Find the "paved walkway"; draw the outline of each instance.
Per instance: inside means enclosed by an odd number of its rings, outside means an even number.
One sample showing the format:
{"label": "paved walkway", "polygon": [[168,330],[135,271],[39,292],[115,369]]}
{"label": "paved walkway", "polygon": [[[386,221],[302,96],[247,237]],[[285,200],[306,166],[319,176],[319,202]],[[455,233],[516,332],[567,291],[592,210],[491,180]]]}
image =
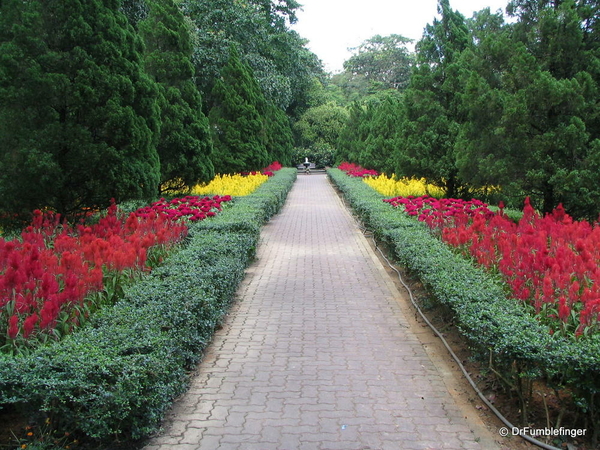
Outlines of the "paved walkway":
{"label": "paved walkway", "polygon": [[300,175],[283,210],[264,227],[258,256],[239,291],[240,301],[233,308],[224,326],[216,335],[187,394],[175,406],[165,424],[165,434],[152,440],[145,450],[294,450],[477,449],[481,447],[449,393],[440,375],[415,336],[411,334],[397,301],[398,293],[324,175]]}

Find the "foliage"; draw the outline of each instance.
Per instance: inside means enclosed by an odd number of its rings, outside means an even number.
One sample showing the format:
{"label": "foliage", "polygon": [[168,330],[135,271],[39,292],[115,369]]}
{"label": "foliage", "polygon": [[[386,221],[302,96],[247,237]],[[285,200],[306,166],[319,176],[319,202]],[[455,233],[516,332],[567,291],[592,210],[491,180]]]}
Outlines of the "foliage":
{"label": "foliage", "polygon": [[305,112],[306,109],[328,103],[332,103],[341,106],[347,106],[348,104],[342,91],[343,90],[332,81],[335,76],[328,78],[314,76],[310,86],[306,93],[306,102],[301,113]]}
{"label": "foliage", "polygon": [[375,85],[362,76],[354,76],[346,71],[331,75],[329,82],[330,89],[335,96],[334,102],[343,106],[348,106],[355,102],[359,102],[368,99],[370,96],[375,95],[383,88],[381,85]]}
{"label": "foliage", "polygon": [[402,144],[400,132],[406,117],[403,97],[395,90],[383,91],[360,102],[356,102],[350,106],[348,119],[340,132],[340,136],[337,145],[337,161],[345,160],[354,161],[382,172],[393,173],[396,168],[397,152]]}
{"label": "foliage", "polygon": [[368,102],[363,103],[359,102],[353,102],[349,108],[349,116],[345,126],[341,129],[336,149],[336,162],[340,163],[344,161],[359,161],[364,145],[370,134],[370,125],[373,115],[373,109]]}
{"label": "foliage", "polygon": [[130,24],[136,29],[139,22],[143,20],[148,16],[149,10],[149,6],[145,0],[121,0],[119,9],[127,18]]}
{"label": "foliage", "polygon": [[403,124],[406,117],[403,99],[396,91],[391,90],[383,93],[376,100],[370,101],[368,107],[372,108],[370,119],[363,127],[368,129],[368,133],[361,150],[358,155],[358,163],[381,172],[393,173],[396,165],[396,152],[401,146],[399,131]]}
{"label": "foliage", "polygon": [[294,129],[296,136],[296,142],[302,147],[310,147],[327,145],[331,147],[335,147],[340,135],[340,131],[348,119],[348,113],[346,108],[330,103],[309,108],[294,125]]}
{"label": "foliage", "polygon": [[600,174],[600,154],[597,104],[593,100],[598,90],[598,55],[590,41],[595,39],[591,30],[584,27],[585,22],[579,14],[583,11],[570,0],[556,5],[537,5],[535,11],[521,11],[521,21],[498,29],[498,19],[485,14],[479,18],[480,44],[463,58],[472,68],[464,101],[466,121],[459,144],[459,164],[462,176],[476,184],[494,178],[511,189],[520,201],[527,195],[545,212],[549,212],[561,202],[574,216],[594,219],[600,209],[600,191],[592,180]]}
{"label": "foliage", "polygon": [[156,193],[160,166],[154,140],[159,130],[159,115],[156,85],[144,74],[141,56],[142,43],[118,8],[117,0],[88,0],[29,2],[8,0],[0,3],[0,154],[0,210],[26,218],[33,209],[50,207],[64,214],[73,214],[85,207],[106,207],[112,197],[120,201],[132,198],[148,198]]}
{"label": "foliage", "polygon": [[305,48],[306,41],[295,32],[288,29],[286,24],[296,22],[295,12],[300,6],[295,0],[253,0],[242,2],[233,2],[225,0],[183,0],[182,6],[185,13],[194,21],[197,38],[197,43],[195,47],[195,63],[199,87],[208,103],[209,108],[215,105],[211,94],[224,66],[229,58],[229,49],[232,45],[238,48],[242,61],[252,67],[262,93],[269,102],[293,115],[295,110],[303,108],[306,103],[306,97],[314,76],[320,76],[322,69],[318,60],[314,54]]}
{"label": "foliage", "polygon": [[201,97],[194,80],[194,67],[191,60],[193,51],[192,44],[187,24],[182,13],[172,0],[148,0],[149,10],[147,17],[139,25],[139,31],[145,42],[145,70],[159,86],[159,103],[161,110],[161,129],[157,149],[160,161],[160,191],[172,190],[181,191],[198,183],[209,181],[214,175],[214,169],[210,157],[212,146],[207,117],[203,114]]}
{"label": "foliage", "polygon": [[[477,13],[469,20],[451,9],[448,0],[440,0],[437,5],[440,17],[427,26],[423,37],[416,45],[416,57],[408,88],[399,95],[381,94],[368,96],[363,86],[356,85],[353,90],[361,102],[349,106],[349,120],[340,133],[336,159],[356,162],[383,172],[411,178],[422,178],[444,190],[447,196],[467,199],[484,191],[490,201],[504,201],[513,208],[519,207],[527,196],[544,212],[550,212],[561,202],[573,217],[594,220],[600,210],[600,185],[595,181],[600,173],[600,123],[596,99],[600,80],[598,6],[587,1],[545,1],[513,0],[508,7],[516,20],[506,24],[501,13],[492,14],[488,8]],[[351,86],[342,80],[340,86]]]}
{"label": "foliage", "polygon": [[435,19],[432,25],[427,25],[423,38],[417,44],[417,57],[416,66],[412,76],[409,89],[405,92],[406,117],[401,130],[401,147],[397,155],[397,166],[395,173],[405,176],[423,178],[445,190],[448,197],[459,196],[463,187],[458,175],[454,154],[455,143],[460,121],[459,110],[460,90],[457,85],[461,80],[460,53],[468,47],[471,38],[463,16],[459,12],[451,10],[448,0],[439,0],[438,9],[441,19]]}
{"label": "foliage", "polygon": [[344,69],[354,77],[363,77],[373,85],[380,85],[379,89],[394,89],[403,90],[408,86],[413,58],[405,46],[413,41],[398,34],[394,34],[387,36],[376,35],[363,42],[358,48],[350,49],[356,53],[344,62]]}
{"label": "foliage", "polygon": [[209,117],[212,133],[214,146],[213,161],[215,172],[221,174],[236,173],[248,170],[258,170],[269,163],[269,157],[266,146],[264,115],[266,101],[252,75],[250,67],[242,62],[236,49],[232,46],[229,60],[222,72],[222,76],[215,85],[212,95],[216,105],[210,110]]}
{"label": "foliage", "polygon": [[280,108],[271,103],[267,103],[264,122],[266,130],[266,148],[269,155],[269,160],[279,161],[286,166],[291,166],[291,158],[294,142],[293,134],[289,116]]}
{"label": "foliage", "polygon": [[185,391],[188,376],[186,372],[196,363],[230,302],[258,243],[261,225],[281,207],[296,176],[296,169],[282,169],[252,195],[236,200],[235,204],[210,221],[197,222],[190,227],[186,248],[170,256],[162,266],[128,289],[123,300],[93,316],[91,324],[59,343],[38,349],[30,356],[18,358],[1,357],[0,372],[0,404],[16,403],[26,406],[31,412],[45,414],[56,427],[78,433],[107,449],[115,439],[131,441],[145,437],[156,431],[164,414],[175,398]]}

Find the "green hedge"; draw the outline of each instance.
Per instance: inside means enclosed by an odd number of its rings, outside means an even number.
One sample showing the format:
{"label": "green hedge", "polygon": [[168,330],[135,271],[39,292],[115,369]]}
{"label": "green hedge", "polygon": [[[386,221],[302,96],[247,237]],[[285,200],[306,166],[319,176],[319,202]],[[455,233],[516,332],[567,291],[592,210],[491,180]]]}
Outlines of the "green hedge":
{"label": "green hedge", "polygon": [[518,372],[514,374],[517,378],[540,378],[552,385],[572,392],[580,407],[589,414],[597,427],[600,410],[600,336],[596,335],[585,339],[572,340],[550,335],[548,328],[540,324],[519,301],[509,298],[507,286],[497,277],[486,272],[455,252],[431,233],[426,225],[383,202],[384,197],[357,178],[350,178],[338,169],[332,169],[327,172],[362,222],[373,231],[376,237],[388,245],[397,261],[419,277],[430,293],[441,303],[447,306],[454,312],[458,326],[480,354],[487,356],[491,350],[497,368],[507,376],[518,367]]}
{"label": "green hedge", "polygon": [[254,257],[262,225],[281,208],[296,178],[297,169],[282,169],[249,196],[236,198],[231,206],[215,217],[192,225],[185,248],[168,258],[163,265],[128,289],[123,300],[95,315],[89,325],[58,343],[39,349],[27,357],[0,357],[0,404],[16,404],[32,412],[42,411],[60,429],[79,432],[98,443],[140,439],[157,430],[165,412],[176,397],[186,391],[188,380],[186,373],[200,359],[203,348],[208,344],[218,323],[226,312],[248,265]]}

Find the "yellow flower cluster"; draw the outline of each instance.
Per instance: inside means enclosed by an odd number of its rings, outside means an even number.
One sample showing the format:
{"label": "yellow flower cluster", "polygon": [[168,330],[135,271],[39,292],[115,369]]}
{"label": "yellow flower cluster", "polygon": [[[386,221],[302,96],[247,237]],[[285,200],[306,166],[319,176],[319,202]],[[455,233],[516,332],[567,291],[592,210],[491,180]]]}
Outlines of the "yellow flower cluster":
{"label": "yellow flower cluster", "polygon": [[397,179],[395,175],[388,177],[384,174],[374,177],[367,177],[363,179],[368,185],[380,193],[387,197],[405,196],[419,196],[428,195],[439,198],[443,197],[444,193],[442,189],[431,184],[427,184],[424,179],[405,178]]}
{"label": "yellow flower cluster", "polygon": [[267,181],[269,177],[260,173],[243,176],[239,174],[229,175],[217,175],[210,183],[197,185],[192,190],[192,195],[220,195],[243,196],[249,195],[253,192],[262,184]]}

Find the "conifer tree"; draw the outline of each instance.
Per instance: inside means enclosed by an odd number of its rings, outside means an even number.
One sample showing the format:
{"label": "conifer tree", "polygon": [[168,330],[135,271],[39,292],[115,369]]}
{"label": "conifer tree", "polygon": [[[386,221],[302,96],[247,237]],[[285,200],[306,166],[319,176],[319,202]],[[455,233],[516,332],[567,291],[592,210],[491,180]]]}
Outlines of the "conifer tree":
{"label": "conifer tree", "polygon": [[214,169],[210,157],[212,146],[207,118],[202,111],[202,99],[194,81],[194,67],[191,61],[193,50],[188,27],[180,10],[171,0],[154,0],[148,2],[149,10],[147,18],[139,24],[139,30],[144,39],[146,48],[145,61],[146,70],[158,85],[161,111],[161,132],[157,147],[161,167],[160,180],[160,191],[179,190],[191,187],[197,183],[210,181],[214,175]]}
{"label": "conifer tree", "polygon": [[272,103],[268,102],[265,120],[265,124],[267,128],[267,141],[266,145],[269,156],[269,162],[278,161],[284,166],[288,166],[292,164],[291,157],[294,141],[289,117],[283,110]]}
{"label": "conifer tree", "polygon": [[336,162],[339,163],[346,161],[351,162],[358,162],[360,156],[370,132],[370,121],[372,120],[373,110],[369,107],[367,102],[354,101],[348,108],[349,114],[345,126],[341,128],[340,133],[336,147]]}
{"label": "conifer tree", "polygon": [[28,214],[33,208],[50,207],[62,213],[73,213],[84,207],[105,206],[112,197],[119,201],[130,198],[148,197],[155,194],[159,179],[159,162],[154,139],[159,126],[155,84],[143,73],[141,57],[142,44],[118,9],[118,0],[52,0],[24,2],[17,0],[3,0],[0,4],[0,156],[0,209],[13,214]]}
{"label": "conifer tree", "polygon": [[399,146],[399,139],[398,134],[403,122],[405,116],[402,98],[396,90],[391,90],[381,94],[381,99],[375,104],[373,114],[369,126],[369,133],[362,150],[359,156],[358,163],[362,165],[390,175],[394,173],[394,155]]}
{"label": "conifer tree", "polygon": [[462,177],[476,185],[501,185],[503,195],[514,198],[514,206],[521,206],[524,196],[530,196],[536,206],[548,213],[561,202],[571,215],[596,220],[600,206],[600,189],[595,181],[600,176],[600,142],[597,99],[599,88],[597,81],[598,59],[596,52],[586,48],[585,28],[574,3],[570,0],[560,4],[537,5],[534,9],[526,8],[522,13],[521,20],[513,25],[501,26],[501,18],[486,13],[479,16],[474,24],[478,28],[477,45],[464,55],[464,65],[470,68],[467,85],[462,98],[465,115],[457,145],[457,161]]}
{"label": "conifer tree", "polygon": [[434,20],[433,25],[427,25],[423,38],[417,45],[417,63],[411,78],[410,86],[406,93],[406,110],[407,114],[403,132],[403,148],[397,152],[397,174],[427,178],[428,182],[443,188],[450,197],[461,195],[464,187],[458,177],[458,170],[455,162],[454,149],[460,122],[459,110],[460,100],[458,85],[461,80],[460,54],[467,48],[470,42],[470,35],[463,16],[459,12],[451,10],[449,0],[438,0],[438,11],[442,18]]}
{"label": "conifer tree", "polygon": [[237,49],[232,45],[229,59],[214,87],[212,93],[213,105],[210,111],[209,116],[214,145],[213,160],[215,172],[220,174],[259,170],[270,163],[268,151],[266,145],[267,138],[264,115],[260,114],[266,109],[266,101],[257,83],[253,77],[250,67],[241,61]]}

